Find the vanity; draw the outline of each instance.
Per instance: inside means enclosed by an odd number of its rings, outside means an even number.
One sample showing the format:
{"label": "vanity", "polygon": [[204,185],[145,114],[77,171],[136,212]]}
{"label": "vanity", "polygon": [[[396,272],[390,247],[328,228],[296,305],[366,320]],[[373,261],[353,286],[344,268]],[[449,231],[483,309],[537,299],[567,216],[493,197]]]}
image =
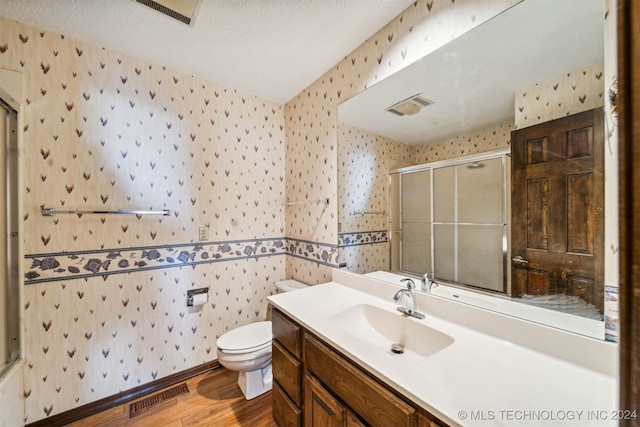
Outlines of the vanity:
{"label": "vanity", "polygon": [[[273,310],[273,416],[279,426],[313,425],[474,426],[510,425],[527,426],[553,425],[598,426],[616,425],[617,393],[617,349],[613,344],[562,331],[423,293],[417,295],[418,310],[427,315],[423,320],[402,316],[392,298],[399,286],[341,270],[334,270],[331,282],[301,290],[269,297]],[[391,351],[391,344],[401,344],[404,351],[400,355]]]}
{"label": "vanity", "polygon": [[[433,427],[446,425],[436,419],[432,415],[382,383],[362,369],[350,359],[276,308],[273,309],[272,316],[274,338],[273,345],[273,372],[274,376],[273,409],[274,418],[280,426],[314,425],[318,426],[339,425],[353,426],[376,425],[411,426],[419,425]],[[302,407],[303,398],[306,406],[303,412]]]}

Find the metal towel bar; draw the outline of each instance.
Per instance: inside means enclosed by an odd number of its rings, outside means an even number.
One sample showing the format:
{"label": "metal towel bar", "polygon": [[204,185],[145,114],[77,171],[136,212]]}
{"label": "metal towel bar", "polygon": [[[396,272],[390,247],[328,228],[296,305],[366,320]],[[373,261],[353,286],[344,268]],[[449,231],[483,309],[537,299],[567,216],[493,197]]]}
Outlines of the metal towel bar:
{"label": "metal towel bar", "polygon": [[91,211],[69,210],[57,210],[54,208],[42,208],[42,216],[54,216],[57,214],[116,214],[141,215],[160,215],[169,216],[172,214],[172,210],[152,211],[141,211],[127,210],[105,211],[97,211],[99,210]]}
{"label": "metal towel bar", "polygon": [[355,211],[350,214],[355,216],[358,215],[385,215],[388,213],[385,211]]}
{"label": "metal towel bar", "polygon": [[329,205],[329,198],[323,198],[325,199],[320,199],[304,201],[299,201],[289,202],[285,203],[285,206],[299,205],[304,204],[310,204],[312,203]]}

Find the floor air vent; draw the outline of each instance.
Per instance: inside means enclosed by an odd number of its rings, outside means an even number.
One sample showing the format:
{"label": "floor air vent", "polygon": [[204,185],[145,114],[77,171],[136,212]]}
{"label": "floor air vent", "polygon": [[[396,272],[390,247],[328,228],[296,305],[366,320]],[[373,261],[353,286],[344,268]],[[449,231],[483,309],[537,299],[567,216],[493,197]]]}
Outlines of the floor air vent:
{"label": "floor air vent", "polygon": [[181,384],[141,400],[130,405],[130,413],[129,417],[132,418],[150,410],[156,406],[168,401],[172,400],[189,393],[186,383]]}
{"label": "floor air vent", "polygon": [[133,0],[136,2],[146,6],[174,19],[191,26],[194,21],[199,0]]}

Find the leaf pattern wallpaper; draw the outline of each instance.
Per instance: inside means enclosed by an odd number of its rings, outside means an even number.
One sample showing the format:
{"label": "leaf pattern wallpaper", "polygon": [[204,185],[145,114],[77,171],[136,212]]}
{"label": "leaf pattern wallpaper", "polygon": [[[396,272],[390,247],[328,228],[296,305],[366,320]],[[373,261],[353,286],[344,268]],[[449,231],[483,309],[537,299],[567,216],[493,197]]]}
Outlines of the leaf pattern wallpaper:
{"label": "leaf pattern wallpaper", "polygon": [[[385,240],[381,218],[352,222],[339,229],[341,204],[338,191],[339,171],[338,149],[342,132],[338,127],[336,105],[515,4],[518,0],[418,0],[288,103],[280,105],[176,71],[31,26],[0,18],[0,67],[24,73],[21,140],[24,298],[25,383],[24,392],[27,424],[216,359],[215,338],[234,327],[266,318],[267,296],[275,292],[274,282],[289,277],[311,284],[327,282],[340,261],[338,251],[345,237],[367,240]],[[64,210],[171,210],[170,216],[74,215],[41,216],[43,207]],[[463,149],[456,140],[410,154],[416,163],[427,160]],[[208,286],[209,302],[195,309],[186,307],[187,290]],[[484,140],[495,131],[498,142],[486,142],[482,149],[506,143],[510,129],[500,125],[472,139]],[[380,258],[382,245],[366,245],[374,265]],[[373,196],[372,208],[385,203],[386,195]],[[208,228],[208,240],[198,241],[199,227]],[[365,232],[362,236],[340,236],[344,232]]]}
{"label": "leaf pattern wallpaper", "polygon": [[[3,18],[0,22],[0,67],[24,73],[21,158],[23,214],[25,382],[26,422],[31,422],[216,359],[215,338],[233,327],[266,318],[267,296],[275,292],[274,282],[286,278],[285,252],[299,244],[284,240],[285,162],[284,107],[178,72]],[[169,216],[61,214],[45,218],[40,211],[45,207],[60,210],[172,210]],[[186,291],[207,286],[210,291],[209,303],[194,310],[186,306]],[[208,227],[208,240],[198,241],[199,227]]]}

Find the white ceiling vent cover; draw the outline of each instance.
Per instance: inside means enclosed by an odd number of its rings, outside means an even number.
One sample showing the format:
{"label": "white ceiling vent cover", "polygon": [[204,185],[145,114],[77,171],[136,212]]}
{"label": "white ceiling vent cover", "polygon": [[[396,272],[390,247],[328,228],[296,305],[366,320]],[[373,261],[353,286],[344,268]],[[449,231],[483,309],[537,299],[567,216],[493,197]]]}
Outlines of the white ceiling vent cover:
{"label": "white ceiling vent cover", "polygon": [[416,114],[423,108],[434,103],[420,94],[418,94],[397,103],[385,109],[390,112],[399,116],[412,115]]}
{"label": "white ceiling vent cover", "polygon": [[146,6],[174,19],[190,26],[193,26],[198,5],[201,0],[132,0],[138,3]]}

